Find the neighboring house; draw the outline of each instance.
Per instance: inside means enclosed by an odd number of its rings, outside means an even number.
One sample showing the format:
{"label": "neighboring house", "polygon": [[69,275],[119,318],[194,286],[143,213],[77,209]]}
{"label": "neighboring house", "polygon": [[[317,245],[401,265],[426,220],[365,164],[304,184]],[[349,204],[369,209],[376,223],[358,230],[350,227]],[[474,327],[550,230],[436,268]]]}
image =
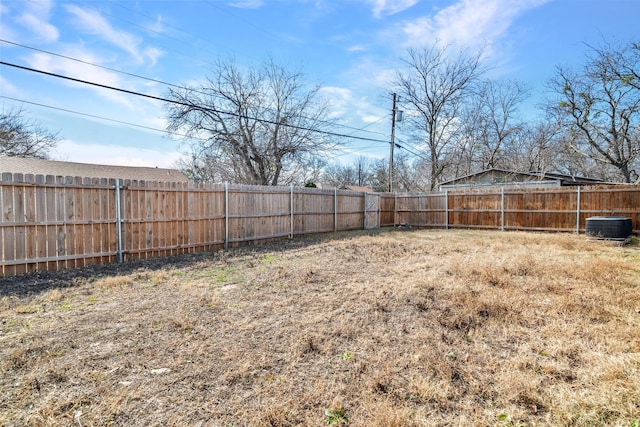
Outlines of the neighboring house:
{"label": "neighboring house", "polygon": [[180,170],[146,167],[114,166],[110,165],[90,164],[15,157],[0,156],[0,173],[15,173],[39,175],[68,176],[88,178],[115,178],[137,180],[167,182],[189,182],[188,178]]}
{"label": "neighboring house", "polygon": [[485,189],[498,187],[513,188],[548,188],[566,186],[579,186],[604,184],[605,182],[597,179],[550,173],[520,172],[498,169],[490,169],[441,183],[439,187],[441,191],[446,190],[479,189]]}

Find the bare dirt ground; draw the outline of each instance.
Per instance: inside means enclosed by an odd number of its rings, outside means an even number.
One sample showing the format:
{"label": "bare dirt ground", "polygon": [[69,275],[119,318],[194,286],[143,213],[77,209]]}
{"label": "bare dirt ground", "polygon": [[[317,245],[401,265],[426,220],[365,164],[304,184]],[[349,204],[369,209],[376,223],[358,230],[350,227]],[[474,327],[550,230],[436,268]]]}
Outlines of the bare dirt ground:
{"label": "bare dirt ground", "polygon": [[0,426],[291,426],[295,425],[404,426],[458,425],[499,426],[569,425],[582,426],[640,426],[640,251],[637,243],[621,248],[575,235],[441,230],[359,232],[303,239],[212,254],[185,256],[148,262],[0,280]]}

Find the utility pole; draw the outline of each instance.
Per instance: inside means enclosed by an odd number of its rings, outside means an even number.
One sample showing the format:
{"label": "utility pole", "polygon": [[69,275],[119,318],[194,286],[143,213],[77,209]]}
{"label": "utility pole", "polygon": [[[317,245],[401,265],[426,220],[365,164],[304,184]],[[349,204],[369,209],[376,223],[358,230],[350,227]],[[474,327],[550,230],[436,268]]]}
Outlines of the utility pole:
{"label": "utility pole", "polygon": [[392,115],[392,124],[391,131],[390,150],[389,167],[388,186],[388,190],[390,193],[393,192],[393,184],[392,180],[393,174],[393,160],[395,141],[394,142],[395,136],[396,108],[397,94],[393,92]]}

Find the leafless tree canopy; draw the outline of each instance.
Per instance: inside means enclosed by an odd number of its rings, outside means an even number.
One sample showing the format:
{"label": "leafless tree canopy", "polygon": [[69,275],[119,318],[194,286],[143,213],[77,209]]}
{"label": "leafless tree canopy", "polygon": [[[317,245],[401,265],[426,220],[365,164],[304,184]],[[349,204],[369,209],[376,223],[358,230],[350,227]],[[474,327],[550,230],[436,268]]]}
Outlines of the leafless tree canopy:
{"label": "leafless tree canopy", "polygon": [[[485,80],[481,54],[471,55],[463,51],[455,52],[436,43],[431,47],[408,51],[402,70],[396,74],[394,90],[400,95],[399,109],[404,110],[401,145],[410,150],[396,152],[394,178],[398,191],[428,191],[436,189],[439,182],[491,168],[533,172],[554,172],[592,177],[610,181],[637,182],[640,172],[640,43],[629,43],[621,47],[608,44],[589,48],[584,65],[577,69],[559,68],[549,83],[554,96],[539,112],[540,118],[526,120],[519,109],[530,94],[520,81]],[[339,186],[362,185],[381,191],[388,189],[388,159],[358,160],[351,165],[330,163],[326,154],[335,144],[326,131],[331,132],[333,124],[327,120],[327,106],[318,102],[318,88],[307,89],[300,72],[291,72],[269,60],[259,67],[243,70],[232,61],[219,62],[211,78],[202,86],[170,91],[175,103],[167,106],[171,128],[197,140],[189,157],[182,160],[179,167],[196,181],[227,181],[268,185],[315,182]]]}
{"label": "leafless tree canopy", "polygon": [[405,105],[410,110],[406,116],[420,143],[425,145],[430,157],[430,189],[434,189],[446,166],[445,159],[461,129],[462,124],[460,119],[465,103],[473,93],[474,85],[483,71],[479,54],[471,56],[463,52],[453,55],[446,49],[435,43],[432,47],[420,50],[409,50],[405,61],[409,71],[397,73],[396,84]]}
{"label": "leafless tree canopy", "polygon": [[640,79],[638,73],[640,69],[640,57],[637,45],[616,49],[610,46],[600,49],[592,49],[592,55],[581,70],[572,70],[559,67],[549,84],[557,95],[555,108],[564,121],[569,136],[568,141],[574,151],[601,164],[613,166],[625,182],[632,182],[638,179],[639,174],[635,167],[640,156]]}
{"label": "leafless tree canopy", "polygon": [[333,147],[335,143],[331,136],[322,132],[330,129],[327,106],[319,100],[319,87],[307,88],[301,72],[292,72],[268,59],[260,66],[243,70],[232,60],[218,62],[211,76],[203,86],[180,89],[170,89],[170,98],[175,102],[168,105],[169,130],[181,132],[197,140],[192,155],[192,171],[202,179],[222,179],[242,183],[266,185],[276,185],[288,180],[302,165]]}
{"label": "leafless tree canopy", "polygon": [[48,130],[39,124],[27,118],[24,111],[20,109],[15,109],[7,111],[0,111],[0,155],[18,157],[28,157],[45,159],[49,157],[49,151],[56,146],[59,140],[58,134]]}

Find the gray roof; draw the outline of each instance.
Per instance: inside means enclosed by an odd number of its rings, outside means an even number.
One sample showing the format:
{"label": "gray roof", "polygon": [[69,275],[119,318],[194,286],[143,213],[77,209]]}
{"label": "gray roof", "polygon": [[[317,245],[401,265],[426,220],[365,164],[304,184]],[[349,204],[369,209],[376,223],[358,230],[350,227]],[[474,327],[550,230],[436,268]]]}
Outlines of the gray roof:
{"label": "gray roof", "polygon": [[0,156],[0,173],[15,173],[39,175],[68,176],[88,178],[114,178],[166,182],[188,182],[188,178],[179,170],[147,167],[115,166],[111,165],[91,164],[15,157]]}
{"label": "gray roof", "polygon": [[511,182],[520,182],[518,178],[526,180],[551,181],[557,181],[561,186],[582,185],[591,185],[605,183],[601,180],[587,177],[575,176],[546,172],[530,172],[514,171],[496,168],[484,170],[468,175],[443,182],[439,185],[442,187],[451,186],[462,184],[477,183],[479,184],[482,177],[494,175],[498,176],[502,179],[496,182],[489,182],[484,184],[491,184],[498,185]]}

